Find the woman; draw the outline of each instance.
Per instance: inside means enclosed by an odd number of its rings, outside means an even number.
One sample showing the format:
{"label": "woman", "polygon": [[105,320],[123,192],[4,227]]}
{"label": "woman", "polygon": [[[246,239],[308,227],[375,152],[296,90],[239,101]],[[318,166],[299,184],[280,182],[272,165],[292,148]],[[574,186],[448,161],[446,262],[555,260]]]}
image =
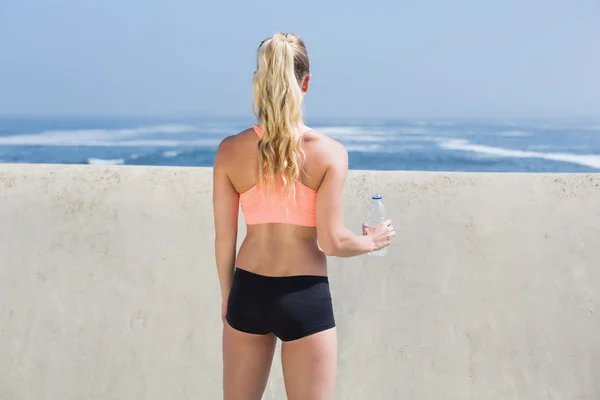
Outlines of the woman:
{"label": "woman", "polygon": [[[389,220],[373,228],[363,227],[363,235],[355,235],[344,226],[342,214],[342,191],[348,168],[347,151],[341,144],[305,126],[302,117],[302,103],[310,81],[309,59],[304,43],[297,35],[277,33],[259,45],[257,68],[253,81],[253,107],[258,120],[258,125],[223,140],[218,149],[214,165],[214,203],[216,259],[222,295],[224,385],[224,399],[229,400],[260,400],[265,389],[277,338],[282,339],[282,365],[287,395],[290,400],[332,399],[334,391],[337,351],[335,324],[327,274],[327,256],[352,257],[388,246],[395,233]],[[247,234],[236,257],[238,213],[240,202],[247,226]]]}

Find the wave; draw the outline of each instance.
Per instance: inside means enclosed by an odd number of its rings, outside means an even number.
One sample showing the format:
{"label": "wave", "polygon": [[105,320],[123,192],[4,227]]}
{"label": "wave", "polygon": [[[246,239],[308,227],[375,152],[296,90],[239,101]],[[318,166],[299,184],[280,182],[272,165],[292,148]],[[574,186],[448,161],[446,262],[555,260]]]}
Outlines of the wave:
{"label": "wave", "polygon": [[416,135],[428,133],[430,132],[427,129],[423,128],[407,127],[399,127],[398,132],[402,134]]}
{"label": "wave", "polygon": [[538,145],[531,145],[527,146],[527,149],[530,150],[547,150],[556,149],[556,146],[545,144],[540,144]]}
{"label": "wave", "polygon": [[318,127],[314,129],[336,140],[348,143],[349,142],[358,142],[381,143],[389,141],[389,136],[387,136],[385,131],[373,129],[367,129],[355,126],[331,126],[329,127]]}
{"label": "wave", "polygon": [[482,155],[503,157],[512,158],[535,158],[576,164],[596,169],[600,169],[600,155],[581,155],[569,153],[548,153],[532,151],[525,151],[473,144],[466,140],[462,139],[456,139],[439,143],[439,147],[449,150],[470,151]]}
{"label": "wave", "polygon": [[166,151],[162,153],[163,156],[169,158],[176,157],[182,153],[183,152],[177,151]]}
{"label": "wave", "polygon": [[453,121],[425,121],[421,120],[419,121],[414,121],[413,123],[414,125],[425,126],[446,127],[452,127],[457,125],[457,122]]}
{"label": "wave", "polygon": [[383,146],[375,144],[371,144],[359,145],[354,144],[352,145],[346,145],[346,150],[349,152],[363,152],[367,153],[374,152],[383,152],[386,150]]}
{"label": "wave", "polygon": [[335,137],[336,136],[353,136],[362,135],[366,132],[362,128],[354,126],[328,126],[326,127],[315,127],[314,129],[329,136]]}
{"label": "wave", "polygon": [[[197,128],[190,125],[164,124],[154,126],[120,129],[92,129],[58,130],[44,131],[39,133],[31,134],[19,134],[10,136],[0,137],[0,145],[19,145],[64,146],[107,146],[111,147],[128,146],[132,143],[136,145],[137,141],[133,140],[128,142],[123,139],[133,139],[144,135],[163,134],[175,134],[197,132]],[[154,145],[151,140],[150,145]]]}
{"label": "wave", "polygon": [[137,139],[139,140],[134,140],[114,142],[103,142],[97,146],[114,147],[217,147],[221,140],[217,139],[180,140],[172,140],[150,139]]}
{"label": "wave", "polygon": [[534,136],[533,133],[521,131],[517,131],[516,130],[512,131],[505,131],[500,133],[499,136],[506,137],[529,137]]}
{"label": "wave", "polygon": [[73,147],[77,146],[84,147],[216,147],[220,143],[220,139],[177,140],[153,139],[144,139],[113,141],[95,140],[89,140],[81,139],[65,141],[61,140],[55,140],[51,141],[45,140],[18,140],[19,136],[12,140],[13,137],[9,137],[4,140],[0,137],[0,145],[15,146],[26,146],[30,145],[45,146],[68,147]]}
{"label": "wave", "polygon": [[345,146],[348,152],[376,153],[391,153],[407,151],[414,150],[422,150],[426,147],[422,145],[389,145],[367,144],[351,144]]}
{"label": "wave", "polygon": [[120,165],[125,163],[125,159],[105,159],[91,158],[87,158],[87,163],[91,165]]}
{"label": "wave", "polygon": [[448,137],[436,136],[430,136],[410,135],[404,135],[400,136],[397,136],[392,138],[401,142],[437,142],[444,141],[448,139]]}

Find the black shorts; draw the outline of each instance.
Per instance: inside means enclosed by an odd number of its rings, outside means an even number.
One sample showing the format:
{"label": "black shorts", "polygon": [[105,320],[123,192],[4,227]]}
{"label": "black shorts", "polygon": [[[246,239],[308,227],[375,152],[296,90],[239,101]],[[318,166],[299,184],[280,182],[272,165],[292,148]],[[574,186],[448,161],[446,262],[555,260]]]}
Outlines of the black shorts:
{"label": "black shorts", "polygon": [[264,334],[273,333],[283,341],[292,341],[322,331],[335,327],[335,323],[328,278],[324,276],[315,276],[309,275],[278,277],[264,276],[236,268],[228,301],[226,319],[230,326],[239,331],[254,334]]}

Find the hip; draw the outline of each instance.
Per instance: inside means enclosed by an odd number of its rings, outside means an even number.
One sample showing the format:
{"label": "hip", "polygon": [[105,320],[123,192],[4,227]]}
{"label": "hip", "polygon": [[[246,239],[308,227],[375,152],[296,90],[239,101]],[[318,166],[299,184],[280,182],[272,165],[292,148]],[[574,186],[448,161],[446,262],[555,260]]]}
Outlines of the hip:
{"label": "hip", "polygon": [[228,322],[234,329],[253,334],[264,334],[273,333],[284,341],[295,340],[320,331],[333,328],[335,324],[332,301],[328,277],[315,275],[300,275],[277,277],[260,275],[243,269],[237,268],[234,274],[232,285],[229,296],[227,313],[226,317]]}

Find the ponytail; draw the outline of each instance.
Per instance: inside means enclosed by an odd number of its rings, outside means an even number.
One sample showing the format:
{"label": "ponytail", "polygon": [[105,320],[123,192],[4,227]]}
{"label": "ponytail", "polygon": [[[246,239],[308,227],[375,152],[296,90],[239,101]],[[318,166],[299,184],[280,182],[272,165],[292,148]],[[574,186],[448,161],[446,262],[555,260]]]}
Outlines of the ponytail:
{"label": "ponytail", "polygon": [[262,188],[272,189],[280,183],[284,193],[295,195],[295,183],[300,177],[304,156],[302,148],[302,131],[303,121],[302,112],[303,92],[300,86],[303,78],[309,73],[309,63],[305,46],[297,35],[278,33],[259,45],[257,67],[253,83],[253,110],[263,131],[263,135],[258,145],[258,183]]}

